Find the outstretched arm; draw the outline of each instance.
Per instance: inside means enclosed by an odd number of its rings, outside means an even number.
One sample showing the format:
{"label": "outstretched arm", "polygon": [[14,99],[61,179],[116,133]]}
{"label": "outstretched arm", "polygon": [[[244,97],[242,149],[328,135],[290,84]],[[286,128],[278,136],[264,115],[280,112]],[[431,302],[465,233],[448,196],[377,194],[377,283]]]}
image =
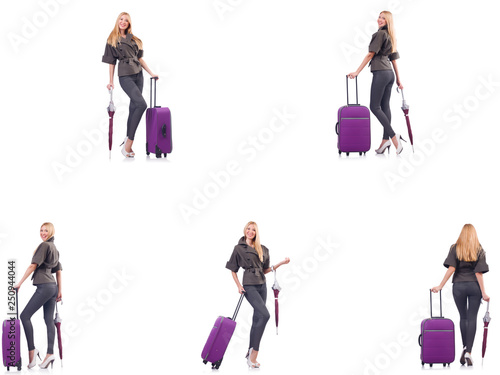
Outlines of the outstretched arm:
{"label": "outstretched arm", "polygon": [[37,266],[37,264],[36,263],[32,263],[27,269],[24,275],[20,281],[14,287],[14,288],[19,289],[25,280],[36,270]]}
{"label": "outstretched arm", "polygon": [[455,268],[450,266],[446,272],[444,277],[440,285],[432,288],[432,292],[436,293],[440,291],[444,286],[451,276],[455,271]]}
{"label": "outstretched arm", "polygon": [[156,75],[150,70],[145,61],[142,57],[139,59],[139,63],[140,61],[142,67],[149,73],[151,77],[157,77],[155,78],[159,79],[158,75]]}
{"label": "outstretched arm", "polygon": [[352,79],[356,77],[364,68],[374,56],[375,54],[375,52],[369,52],[365,57],[362,62],[358,69],[354,72],[348,74],[348,77]]}
{"label": "outstretched arm", "polygon": [[[278,263],[273,266],[275,270],[281,266],[281,265],[288,264],[290,262],[290,258],[286,257],[285,260],[282,261]],[[271,267],[268,268],[264,270],[264,274],[266,274],[272,271]]]}
{"label": "outstretched arm", "polygon": [[481,273],[476,273],[476,277],[477,279],[482,293],[482,297],[484,301],[489,302],[490,298],[487,294],[486,294],[484,285],[483,274]]}

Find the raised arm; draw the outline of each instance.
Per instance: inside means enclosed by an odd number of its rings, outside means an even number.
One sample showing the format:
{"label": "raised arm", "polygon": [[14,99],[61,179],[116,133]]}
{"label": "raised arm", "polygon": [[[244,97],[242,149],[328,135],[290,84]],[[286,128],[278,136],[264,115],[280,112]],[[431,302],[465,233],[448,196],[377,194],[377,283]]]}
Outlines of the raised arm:
{"label": "raised arm", "polygon": [[243,287],[239,281],[239,280],[237,276],[236,272],[231,271],[233,279],[235,282],[237,286],[238,290],[239,293],[242,294],[246,292]]}
{"label": "raised arm", "polygon": [[375,52],[369,52],[365,57],[362,62],[358,69],[354,72],[348,74],[348,77],[352,79],[356,77],[364,68],[371,60],[375,55]]}
{"label": "raised arm", "polygon": [[432,288],[432,292],[436,293],[440,291],[444,286],[451,276],[455,271],[455,268],[451,266],[448,268],[442,281],[440,285]]}
{"label": "raised arm", "polygon": [[483,277],[483,273],[477,273],[475,274],[477,279],[482,293],[482,297],[484,301],[489,302],[490,298],[486,293],[485,290]]}
{"label": "raised arm", "polygon": [[19,289],[25,280],[36,270],[37,266],[37,264],[36,263],[32,263],[27,269],[24,275],[20,281],[14,287],[14,288]]}
{"label": "raised arm", "polygon": [[276,264],[275,265],[264,270],[264,274],[266,274],[272,271],[272,267],[274,267],[275,270],[281,266],[281,265],[288,264],[290,262],[290,258],[286,257],[284,260]]}

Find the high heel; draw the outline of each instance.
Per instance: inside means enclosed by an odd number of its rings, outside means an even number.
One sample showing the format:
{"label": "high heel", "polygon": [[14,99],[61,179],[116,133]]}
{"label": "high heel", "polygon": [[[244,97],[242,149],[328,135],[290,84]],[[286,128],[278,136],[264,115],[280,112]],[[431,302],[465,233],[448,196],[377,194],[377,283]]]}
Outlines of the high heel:
{"label": "high heel", "polygon": [[36,359],[37,355],[38,357],[41,361],[41,358],[38,350],[35,347],[34,351],[33,360],[28,364],[27,368],[30,369],[36,366]]}
{"label": "high heel", "polygon": [[121,145],[119,146],[123,146],[121,150],[121,152],[125,157],[129,158],[133,158],[135,155],[135,153],[133,152],[127,152],[125,149],[125,145],[128,139],[128,137],[125,137],[125,138]]}
{"label": "high heel", "polygon": [[466,352],[464,357],[467,363],[467,366],[473,366],[473,361],[471,357],[471,354]]}
{"label": "high heel", "polygon": [[43,369],[47,369],[50,363],[52,369],[53,367],[53,363],[56,357],[52,354],[43,361],[39,366]]}
{"label": "high heel", "polygon": [[247,359],[247,363],[250,369],[251,368],[256,369],[260,367],[260,364],[251,362],[251,360],[250,358],[253,351],[253,348],[250,348],[247,353],[247,354],[245,358]]}
{"label": "high heel", "polygon": [[461,365],[465,365],[466,361],[465,360],[466,348],[464,347],[461,357],[460,356],[460,361]]}
{"label": "high heel", "polygon": [[396,136],[398,143],[398,148],[397,146],[396,154],[398,155],[402,152],[403,148],[401,141],[407,142],[401,137],[402,136],[398,134],[394,135]]}
{"label": "high heel", "polygon": [[384,143],[380,148],[375,150],[376,153],[378,154],[382,154],[386,151],[384,150],[387,149],[389,154],[389,150],[391,145],[391,141],[390,139],[385,142]]}

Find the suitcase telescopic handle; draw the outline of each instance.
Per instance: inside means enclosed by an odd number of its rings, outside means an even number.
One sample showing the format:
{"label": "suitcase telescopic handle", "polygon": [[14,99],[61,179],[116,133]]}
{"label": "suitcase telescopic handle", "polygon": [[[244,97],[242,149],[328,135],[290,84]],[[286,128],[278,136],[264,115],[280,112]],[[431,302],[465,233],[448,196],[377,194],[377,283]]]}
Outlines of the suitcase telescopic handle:
{"label": "suitcase telescopic handle", "polygon": [[16,302],[15,300],[16,308],[16,319],[19,319],[18,308],[18,288],[14,288],[16,293]]}
{"label": "suitcase telescopic handle", "polygon": [[432,289],[430,289],[430,308],[431,318],[443,318],[442,309],[442,301],[441,290],[439,291],[440,303],[440,316],[434,317],[432,311]]}
{"label": "suitcase telescopic handle", "polygon": [[[158,79],[158,77],[151,77],[150,80],[150,108],[155,108],[156,108],[156,82]],[[152,80],[154,80],[154,107],[153,107],[152,102],[152,96],[153,98],[152,91],[153,85]]]}
{"label": "suitcase telescopic handle", "polygon": [[[346,77],[346,83],[347,101],[347,105],[349,105],[349,100],[348,85],[349,87],[348,82],[349,78],[347,74]],[[359,105],[358,100],[358,89],[357,80],[357,76],[355,77],[356,91],[356,105]]]}
{"label": "suitcase telescopic handle", "polygon": [[239,300],[235,311],[233,315],[232,320],[235,321],[235,320],[240,308],[244,297],[244,293],[242,293]]}

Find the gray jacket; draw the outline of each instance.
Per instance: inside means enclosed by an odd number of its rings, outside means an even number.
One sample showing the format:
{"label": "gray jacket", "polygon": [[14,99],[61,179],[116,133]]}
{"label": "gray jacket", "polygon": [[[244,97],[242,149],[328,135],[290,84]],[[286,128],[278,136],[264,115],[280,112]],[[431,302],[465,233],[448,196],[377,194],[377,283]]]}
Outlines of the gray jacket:
{"label": "gray jacket", "polygon": [[400,57],[397,51],[392,53],[392,44],[391,39],[387,31],[387,26],[384,26],[377,31],[377,32],[373,34],[369,47],[369,52],[374,52],[375,55],[370,62],[371,71],[384,70],[392,70],[391,61],[398,59]]}
{"label": "gray jacket", "polygon": [[237,273],[240,267],[244,269],[243,280],[243,285],[261,285],[265,283],[266,279],[264,273],[265,269],[269,268],[270,262],[269,250],[265,246],[261,245],[263,252],[263,261],[261,262],[257,252],[255,249],[247,244],[244,237],[242,237],[234,248],[233,252],[229,260],[226,264],[226,268]]}
{"label": "gray jacket", "polygon": [[59,261],[59,253],[54,243],[54,236],[39,245],[33,256],[31,263],[38,265],[32,276],[33,284],[35,285],[47,283],[54,283],[55,279],[51,274],[63,269]]}
{"label": "gray jacket", "polygon": [[119,61],[118,70],[118,76],[124,76],[136,74],[142,72],[142,67],[139,61],[139,59],[143,57],[143,50],[141,50],[132,38],[132,34],[127,34],[125,38],[120,38],[116,48],[107,43],[106,45],[104,54],[102,58],[102,62],[115,65],[117,60]]}

